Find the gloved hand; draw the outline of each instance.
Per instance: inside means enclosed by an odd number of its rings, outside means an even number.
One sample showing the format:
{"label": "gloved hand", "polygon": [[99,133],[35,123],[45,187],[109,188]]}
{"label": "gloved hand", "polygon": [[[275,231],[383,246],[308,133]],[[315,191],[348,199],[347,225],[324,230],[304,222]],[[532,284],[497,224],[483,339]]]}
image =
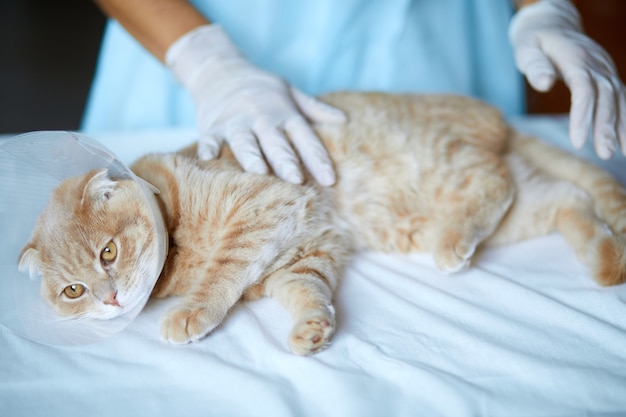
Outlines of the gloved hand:
{"label": "gloved hand", "polygon": [[335,173],[326,149],[317,137],[308,122],[335,123],[344,122],[346,118],[344,113],[300,92],[281,79],[250,64],[232,43],[222,29],[216,25],[206,25],[193,30],[176,41],[166,52],[166,63],[181,83],[190,93],[195,103],[200,134],[198,153],[200,159],[211,159],[217,156],[223,139],[228,143],[241,166],[247,171],[264,174],[269,171],[265,161],[270,164],[277,176],[289,182],[301,183],[303,179],[299,159],[316,180],[323,185],[332,185],[335,181]]}
{"label": "gloved hand", "polygon": [[586,141],[592,127],[596,154],[605,160],[612,156],[617,144],[626,155],[626,90],[619,77],[612,59],[602,47],[584,34],[579,14],[569,0],[540,0],[521,9],[512,19],[509,29],[509,36],[514,50],[517,67],[526,77],[533,88],[540,91],[547,91],[552,87],[557,76],[561,77],[571,90],[570,139],[575,148],[581,148]]}

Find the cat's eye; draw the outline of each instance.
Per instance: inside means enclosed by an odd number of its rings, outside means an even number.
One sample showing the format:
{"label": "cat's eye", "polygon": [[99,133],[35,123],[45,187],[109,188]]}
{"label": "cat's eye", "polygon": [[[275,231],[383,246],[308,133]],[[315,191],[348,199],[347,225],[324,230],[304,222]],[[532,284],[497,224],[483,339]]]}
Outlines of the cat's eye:
{"label": "cat's eye", "polygon": [[83,285],[79,284],[73,284],[66,287],[65,288],[63,292],[68,298],[74,299],[79,297],[82,296],[85,291],[85,287]]}
{"label": "cat's eye", "polygon": [[103,262],[108,263],[112,262],[116,259],[117,253],[117,248],[114,242],[110,240],[104,248],[101,253],[101,259]]}

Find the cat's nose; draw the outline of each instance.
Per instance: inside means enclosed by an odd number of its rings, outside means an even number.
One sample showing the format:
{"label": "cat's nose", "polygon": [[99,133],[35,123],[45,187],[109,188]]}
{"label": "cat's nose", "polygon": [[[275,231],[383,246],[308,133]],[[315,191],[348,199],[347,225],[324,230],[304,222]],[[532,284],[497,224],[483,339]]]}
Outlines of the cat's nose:
{"label": "cat's nose", "polygon": [[115,306],[117,307],[121,307],[117,299],[116,300],[117,292],[118,291],[113,291],[108,298],[103,301],[104,304],[109,305]]}

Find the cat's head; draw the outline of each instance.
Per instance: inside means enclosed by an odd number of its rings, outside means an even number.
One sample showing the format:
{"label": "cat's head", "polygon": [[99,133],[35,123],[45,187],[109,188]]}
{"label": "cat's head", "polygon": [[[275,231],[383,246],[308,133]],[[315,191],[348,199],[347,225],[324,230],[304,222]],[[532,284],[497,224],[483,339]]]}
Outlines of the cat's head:
{"label": "cat's head", "polygon": [[85,175],[64,180],[54,191],[47,206],[39,217],[31,237],[19,256],[19,269],[30,273],[31,277],[41,276],[41,295],[60,316],[71,318],[87,318],[110,319],[126,313],[144,303],[152,290],[163,264],[163,241],[163,231],[154,215],[156,202],[151,205],[140,182],[132,179],[111,179],[106,169],[92,171]]}

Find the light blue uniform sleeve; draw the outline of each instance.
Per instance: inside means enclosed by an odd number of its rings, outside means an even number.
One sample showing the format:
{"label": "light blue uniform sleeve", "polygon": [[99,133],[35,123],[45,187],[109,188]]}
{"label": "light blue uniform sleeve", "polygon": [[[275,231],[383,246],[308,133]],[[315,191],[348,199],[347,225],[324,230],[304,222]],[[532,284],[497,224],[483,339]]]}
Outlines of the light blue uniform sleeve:
{"label": "light blue uniform sleeve", "polygon": [[[252,63],[281,76],[310,95],[340,90],[366,91],[454,93],[475,96],[495,105],[508,115],[521,114],[524,108],[524,90],[521,76],[517,72],[507,35],[508,25],[514,9],[510,0],[247,0],[198,0],[193,2],[200,11],[212,21],[221,25]],[[187,93],[181,89],[165,67],[147,52],[115,22],[111,20],[107,27],[82,127],[85,131],[104,130],[126,130],[195,125],[194,107]]]}

